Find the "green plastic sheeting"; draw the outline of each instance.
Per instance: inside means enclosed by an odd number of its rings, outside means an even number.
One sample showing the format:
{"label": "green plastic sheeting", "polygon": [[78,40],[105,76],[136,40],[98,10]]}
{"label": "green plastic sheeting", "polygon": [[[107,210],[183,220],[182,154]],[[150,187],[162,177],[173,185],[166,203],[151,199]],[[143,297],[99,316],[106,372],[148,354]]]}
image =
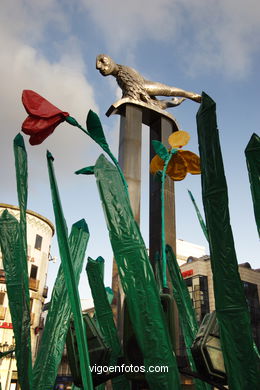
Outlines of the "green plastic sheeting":
{"label": "green plastic sheeting", "polygon": [[[22,242],[23,258],[22,256],[25,283],[28,285],[28,277],[27,254],[27,237],[26,214],[27,205],[28,189],[28,176],[27,155],[22,135],[18,134],[15,138],[13,144],[15,160],[16,175],[17,189],[18,199],[20,210],[20,225]],[[27,290],[27,297],[29,303],[29,290]]]}
{"label": "green plastic sheeting", "polygon": [[168,288],[167,279],[167,268],[166,251],[165,228],[165,185],[166,173],[168,166],[173,154],[177,153],[177,149],[172,149],[169,154],[165,146],[159,141],[153,139],[152,144],[154,149],[156,153],[163,161],[163,169],[158,176],[160,177],[161,185],[161,246],[162,268],[162,284],[163,288]]}
{"label": "green plastic sheeting", "polygon": [[253,134],[245,150],[246,159],[252,196],[254,211],[255,218],[259,236],[260,238],[260,138],[257,134]]}
{"label": "green plastic sheeting", "polygon": [[257,371],[257,364],[253,346],[253,340],[248,309],[242,284],[240,279],[229,216],[227,186],[224,171],[216,119],[216,106],[214,101],[203,92],[201,105],[197,115],[198,136],[202,175],[202,191],[204,208],[208,233],[213,276],[216,312],[220,330],[221,343],[230,390],[258,390],[260,381]]}
{"label": "green plastic sheeting", "polygon": [[[172,249],[169,245],[166,245],[166,253],[168,269],[171,280],[173,291],[173,295],[177,306],[186,348],[188,358],[192,371],[197,372],[196,366],[191,352],[191,348],[192,344],[195,339],[198,330],[198,326],[195,313],[190,296],[188,289],[184,281],[175,255]],[[196,390],[209,390],[212,388],[205,383],[199,380],[195,380],[196,386]]]}
{"label": "green plastic sheeting", "polygon": [[[123,184],[118,172],[114,167],[102,154],[97,161],[94,170],[105,214],[111,242],[114,254],[118,267],[120,278],[125,295],[131,320],[138,343],[144,358],[144,363],[146,370],[146,378],[149,384],[150,389],[162,389],[168,390],[172,389],[176,390],[180,389],[179,375],[176,361],[174,353],[171,347],[171,343],[160,300],[159,294],[154,277],[153,271],[148,258],[146,247],[144,243],[138,226],[134,219],[127,194],[124,190]],[[164,366],[168,368],[168,372],[148,372],[150,366]]]}
{"label": "green plastic sheeting", "polygon": [[195,200],[190,190],[188,190],[189,195],[192,202],[194,206],[199,222],[205,237],[207,240],[208,242],[208,235],[207,228],[203,219],[200,212]]}
{"label": "green plastic sheeting", "polygon": [[24,269],[22,261],[23,251],[19,223],[15,217],[10,214],[7,210],[4,210],[0,218],[0,243],[5,273],[7,291],[16,345],[15,352],[17,362],[18,374],[18,379],[22,390],[28,390],[32,389],[31,384],[31,360],[30,337],[30,313],[26,290],[26,286],[24,284]]}
{"label": "green plastic sheeting", "polygon": [[107,294],[107,298],[110,305],[111,305],[113,300],[114,296],[113,290],[109,287],[105,287],[106,292]]}
{"label": "green plastic sheeting", "polygon": [[[35,364],[33,370],[33,390],[48,390],[54,387],[59,365],[63,354],[67,334],[72,311],[66,286],[64,276],[62,264],[59,269],[53,290],[43,335]],[[89,233],[87,225],[84,219],[73,224],[69,240],[69,244],[71,252],[76,283],[78,284],[81,273],[87,245],[89,237]]]}
{"label": "green plastic sheeting", "polygon": [[[101,271],[99,258],[95,261],[89,257],[86,269],[93,299],[94,300],[95,312],[101,332],[104,337],[106,344],[111,348],[111,352],[110,365],[116,367],[118,359],[123,356],[121,345],[117,334],[117,330],[114,322],[113,313],[107,297],[107,293],[104,285]],[[112,379],[113,389],[118,390],[130,389],[129,384],[127,380],[124,376],[122,376]]]}
{"label": "green plastic sheeting", "polygon": [[32,389],[32,364],[31,351],[30,328],[30,301],[28,279],[27,256],[26,216],[27,200],[27,183],[28,179],[27,156],[22,135],[18,134],[15,138],[13,143],[14,149],[16,174],[17,190],[20,209],[20,224],[6,209],[2,214],[0,226],[0,242],[3,259],[4,270],[5,268],[7,290],[16,346],[15,350],[18,370],[18,379],[22,390],[28,390]]}
{"label": "green plastic sheeting", "polygon": [[64,217],[59,194],[54,172],[53,161],[54,159],[49,151],[47,154],[47,158],[49,175],[52,198],[58,242],[60,254],[66,286],[72,310],[74,321],[79,354],[82,380],[84,390],[93,390],[93,385],[90,371],[90,367],[86,335],[82,314],[80,300],[76,282],[72,260],[72,257],[67,234],[67,229],[66,222]]}
{"label": "green plastic sheeting", "polygon": [[[31,349],[30,326],[30,300],[28,276],[27,253],[27,225],[26,216],[28,192],[28,172],[27,153],[25,147],[24,140],[21,134],[18,134],[14,140],[13,145],[15,160],[16,178],[18,199],[20,211],[20,221],[19,225],[20,229],[22,247],[21,260],[23,273],[22,273],[24,288],[24,302],[23,325],[21,337],[21,342],[29,347],[28,348],[25,357],[21,352],[21,358],[23,361],[24,368],[28,375],[28,379],[26,380],[20,376],[20,380],[26,384],[27,380],[31,388],[32,380],[32,364]],[[22,388],[27,385],[23,384]]]}

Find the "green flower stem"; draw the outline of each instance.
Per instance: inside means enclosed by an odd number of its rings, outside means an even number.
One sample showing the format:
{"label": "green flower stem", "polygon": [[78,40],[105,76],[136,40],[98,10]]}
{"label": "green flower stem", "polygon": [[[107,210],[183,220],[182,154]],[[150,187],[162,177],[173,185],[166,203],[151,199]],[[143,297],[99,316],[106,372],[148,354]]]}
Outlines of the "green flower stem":
{"label": "green flower stem", "polygon": [[[128,185],[126,181],[123,173],[117,159],[115,157],[112,153],[109,147],[108,148],[104,148],[103,146],[99,144],[101,147],[107,154],[111,159],[115,165],[119,173],[125,188],[127,194],[129,197],[128,190]],[[96,142],[96,140],[92,137],[90,133],[79,124],[76,119],[70,116],[69,116],[64,119],[68,122],[68,123],[79,128],[81,130]]]}
{"label": "green flower stem", "polygon": [[115,157],[110,150],[109,148],[108,150],[106,150],[107,153],[112,160],[116,166],[116,168],[117,168],[121,178],[124,185],[124,187],[128,196],[129,196],[128,191],[128,185],[126,181],[123,173],[117,159]]}
{"label": "green flower stem", "polygon": [[162,256],[162,272],[163,284],[163,288],[167,288],[168,287],[167,280],[167,267],[166,250],[165,229],[165,208],[164,189],[165,185],[166,171],[169,163],[172,156],[171,152],[166,160],[164,160],[164,165],[161,178],[161,225],[162,223],[161,232],[161,236]]}

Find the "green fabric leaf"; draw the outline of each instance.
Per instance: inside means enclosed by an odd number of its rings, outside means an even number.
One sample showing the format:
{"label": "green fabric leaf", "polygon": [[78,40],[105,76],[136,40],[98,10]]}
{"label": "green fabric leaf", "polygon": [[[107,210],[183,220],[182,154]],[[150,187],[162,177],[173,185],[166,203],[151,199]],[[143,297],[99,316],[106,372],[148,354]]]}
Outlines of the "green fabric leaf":
{"label": "green fabric leaf", "polygon": [[86,167],[76,171],[75,174],[77,175],[82,174],[86,175],[90,175],[94,174],[94,166],[90,166]]}
{"label": "green fabric leaf", "polygon": [[[24,140],[20,132],[15,138],[13,144],[15,160],[16,176],[17,190],[20,212],[20,222],[19,224],[21,241],[22,247],[21,246],[22,251],[20,261],[21,261],[22,269],[21,277],[23,278],[23,283],[26,302],[24,309],[27,311],[26,315],[26,321],[22,330],[23,334],[21,336],[22,340],[28,345],[28,350],[26,356],[22,356],[23,362],[20,363],[24,365],[25,372],[27,372],[29,376],[28,380],[31,388],[32,380],[32,369],[31,348],[30,325],[30,300],[28,276],[27,251],[27,224],[26,215],[28,192],[28,172],[27,153],[25,147]],[[22,370],[19,375],[22,376]],[[26,386],[28,385],[23,384],[22,387]],[[22,380],[24,383],[24,378]]]}
{"label": "green fabric leaf", "polygon": [[259,238],[260,236],[260,138],[257,134],[253,134],[245,150],[246,159],[249,178],[252,198],[253,202],[254,212]]}
{"label": "green fabric leaf", "polygon": [[[48,390],[53,388],[56,380],[58,369],[64,349],[72,311],[64,276],[62,265],[60,265],[57,277],[53,289],[47,317],[41,342],[33,370],[33,390]],[[87,225],[84,219],[73,224],[69,240],[69,244],[71,251],[76,284],[79,284],[79,279],[83,264],[86,249],[89,237],[89,233]]]}
{"label": "green fabric leaf", "polygon": [[10,214],[7,210],[4,210],[0,218],[0,244],[3,260],[3,264],[5,272],[6,284],[7,291],[12,322],[16,345],[15,350],[18,372],[18,379],[22,390],[32,390],[31,381],[32,377],[30,331],[30,307],[28,297],[28,275],[26,285],[24,276],[23,245],[23,241],[21,235],[21,231],[19,223],[15,217]]}
{"label": "green fabric leaf", "polygon": [[161,142],[156,140],[152,140],[152,144],[155,151],[157,155],[165,161],[169,158],[169,154],[167,149],[166,148]]}
{"label": "green fabric leaf", "polygon": [[110,305],[111,305],[114,297],[114,293],[112,289],[109,287],[105,287],[105,288],[107,295],[108,300]]}
{"label": "green fabric leaf", "polygon": [[[119,357],[122,357],[122,350],[119,338],[118,339],[117,330],[114,322],[113,313],[110,304],[108,300],[107,292],[104,286],[103,279],[103,274],[102,269],[100,266],[104,263],[104,259],[100,257],[94,260],[89,257],[86,269],[89,282],[91,290],[95,308],[95,313],[101,332],[104,337],[106,344],[111,348],[111,352],[110,365],[115,366]],[[112,379],[113,389],[116,390],[129,390],[130,388],[128,381],[123,374],[122,376]]]}
{"label": "green fabric leaf", "polygon": [[97,261],[92,259],[89,256],[86,268],[89,284],[94,302],[95,310],[95,314],[99,324],[102,333],[107,344],[111,349],[111,359],[110,364],[115,365],[117,361],[118,357],[122,356],[121,345],[117,335],[117,330],[114,323],[113,314],[112,310],[107,298],[107,294],[104,285],[103,281],[103,277],[101,273],[100,265]]}
{"label": "green fabric leaf", "polygon": [[216,103],[203,92],[201,105],[197,115],[198,138],[202,172],[201,176],[203,201],[209,240],[210,251],[217,319],[219,324],[221,343],[230,390],[257,390],[259,386],[259,379],[255,352],[253,346],[253,340],[249,314],[244,291],[240,278],[230,222],[228,203],[227,186],[223,164],[216,119]]}
{"label": "green fabric leaf", "polygon": [[146,372],[146,378],[149,384],[149,388],[159,390],[180,389],[179,375],[175,356],[172,350],[169,334],[152,268],[147,253],[146,246],[142,238],[138,225],[134,219],[128,196],[124,190],[123,184],[119,174],[115,168],[102,154],[97,161],[94,170],[106,218],[107,225],[114,254],[118,267],[121,282],[124,291],[131,320],[138,343],[143,355],[145,367],[162,365],[168,367],[168,372]]}
{"label": "green fabric leaf", "polygon": [[[191,348],[192,344],[195,339],[198,330],[198,326],[195,313],[190,296],[188,289],[184,281],[175,255],[172,249],[169,245],[166,245],[166,253],[168,269],[172,285],[174,299],[177,305],[180,321],[188,358],[192,371],[197,372],[196,366],[191,352]],[[196,380],[196,390],[210,390],[211,386],[197,379]]]}
{"label": "green fabric leaf", "polygon": [[85,328],[83,320],[79,295],[73,267],[71,252],[67,235],[67,227],[62,208],[53,165],[53,158],[50,152],[47,152],[48,167],[50,183],[55,220],[59,249],[66,285],[74,319],[75,328],[80,360],[80,367],[83,386],[89,390],[93,390],[93,385],[91,376],[87,342]]}
{"label": "green fabric leaf", "polygon": [[87,129],[92,138],[106,151],[109,151],[109,147],[106,140],[100,120],[97,114],[91,110],[90,110],[87,117]]}

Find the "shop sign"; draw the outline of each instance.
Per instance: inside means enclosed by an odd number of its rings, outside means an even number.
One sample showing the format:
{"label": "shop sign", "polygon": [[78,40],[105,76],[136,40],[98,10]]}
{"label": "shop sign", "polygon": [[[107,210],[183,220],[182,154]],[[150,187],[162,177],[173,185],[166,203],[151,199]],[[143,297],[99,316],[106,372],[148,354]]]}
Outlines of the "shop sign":
{"label": "shop sign", "polygon": [[189,276],[192,276],[193,274],[193,270],[191,270],[193,269],[182,272],[183,279],[184,278],[185,278]]}
{"label": "shop sign", "polygon": [[0,321],[0,328],[9,329],[13,329],[13,327],[12,323],[11,323]]}

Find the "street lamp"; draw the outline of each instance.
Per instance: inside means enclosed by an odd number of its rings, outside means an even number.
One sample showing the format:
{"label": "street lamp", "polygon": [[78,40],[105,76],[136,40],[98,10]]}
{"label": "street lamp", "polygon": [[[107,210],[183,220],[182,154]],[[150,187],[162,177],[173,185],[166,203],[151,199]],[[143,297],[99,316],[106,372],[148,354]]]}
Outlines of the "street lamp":
{"label": "street lamp", "polygon": [[226,384],[227,380],[223,356],[220,343],[219,328],[216,317],[216,311],[206,315],[203,320],[201,324],[195,339],[192,345],[191,350],[199,375],[200,374],[208,378],[216,381],[217,383]]}
{"label": "street lamp", "polygon": [[3,352],[7,352],[9,350],[9,346],[6,340],[5,343],[3,345]]}

